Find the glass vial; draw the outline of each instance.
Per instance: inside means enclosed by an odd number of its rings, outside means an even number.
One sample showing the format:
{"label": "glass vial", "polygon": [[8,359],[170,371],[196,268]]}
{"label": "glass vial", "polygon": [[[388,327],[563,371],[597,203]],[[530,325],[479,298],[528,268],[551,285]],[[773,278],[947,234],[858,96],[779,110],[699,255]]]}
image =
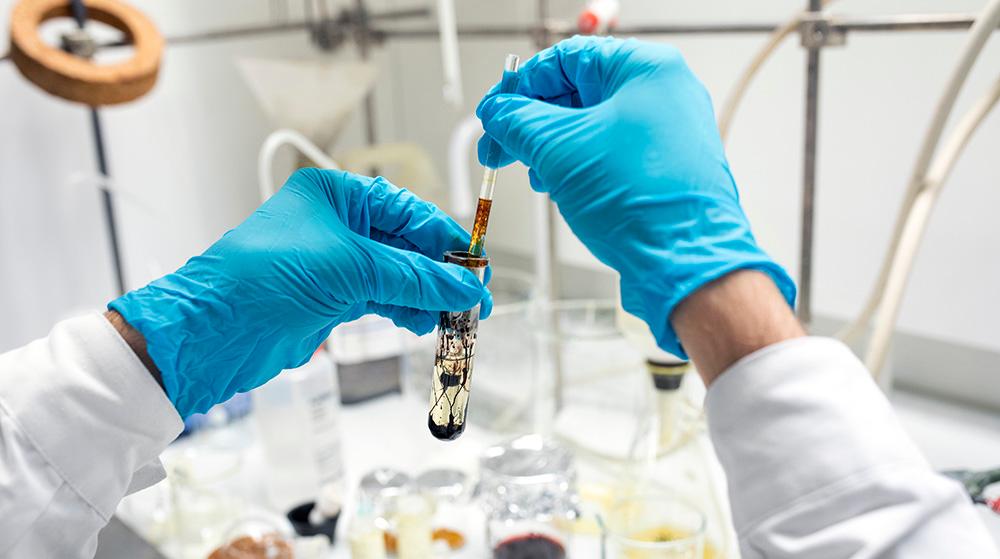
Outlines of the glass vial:
{"label": "glass vial", "polygon": [[[441,312],[438,329],[428,423],[431,433],[440,440],[454,440],[464,432],[473,368],[480,307],[478,303],[473,309],[460,312]],[[489,260],[484,256],[475,256],[465,251],[449,251],[443,256],[446,262],[460,265],[472,271],[481,282]]]}

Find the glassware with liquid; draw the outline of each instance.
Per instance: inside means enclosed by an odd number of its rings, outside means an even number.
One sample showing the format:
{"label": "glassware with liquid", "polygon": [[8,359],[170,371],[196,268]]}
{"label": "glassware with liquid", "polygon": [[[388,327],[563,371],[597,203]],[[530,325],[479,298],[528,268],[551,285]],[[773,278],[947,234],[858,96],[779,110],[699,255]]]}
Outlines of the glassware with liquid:
{"label": "glassware with liquid", "polygon": [[[454,440],[464,432],[476,349],[480,306],[478,305],[467,311],[441,313],[437,336],[428,425],[432,435],[441,440]],[[449,251],[444,254],[445,262],[461,265],[474,273],[479,280],[483,280],[488,258],[476,256],[464,251]]]}
{"label": "glassware with liquid", "polygon": [[705,538],[706,520],[704,514],[693,506],[664,494],[655,493],[623,498],[615,502],[601,517],[603,534],[602,559],[704,559],[705,555]]}
{"label": "glassware with liquid", "polygon": [[479,498],[487,516],[487,536],[493,559],[565,559],[570,541],[571,525],[577,517],[576,473],[572,454],[566,449],[538,435],[527,435],[488,449],[480,460]]}

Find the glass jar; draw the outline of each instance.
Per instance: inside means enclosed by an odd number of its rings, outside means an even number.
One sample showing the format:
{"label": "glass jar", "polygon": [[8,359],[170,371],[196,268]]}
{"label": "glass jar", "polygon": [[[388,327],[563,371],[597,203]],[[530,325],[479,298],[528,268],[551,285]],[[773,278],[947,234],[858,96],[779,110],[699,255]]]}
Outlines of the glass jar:
{"label": "glass jar", "polygon": [[708,556],[705,552],[705,537],[706,519],[702,512],[690,504],[663,494],[648,494],[626,497],[615,502],[601,517],[603,537],[602,559],[702,559]]}
{"label": "glass jar", "polygon": [[577,516],[577,498],[575,490],[576,473],[572,455],[568,450],[538,435],[527,435],[488,449],[480,459],[480,475],[479,498],[487,517],[487,538],[494,559],[563,559],[570,544],[571,523]]}
{"label": "glass jar", "polygon": [[463,548],[467,542],[471,526],[468,507],[468,477],[463,471],[445,468],[428,470],[420,474],[415,481],[415,488],[420,495],[426,498],[433,511],[432,521],[434,546],[436,556],[445,556],[452,552],[456,552]]}

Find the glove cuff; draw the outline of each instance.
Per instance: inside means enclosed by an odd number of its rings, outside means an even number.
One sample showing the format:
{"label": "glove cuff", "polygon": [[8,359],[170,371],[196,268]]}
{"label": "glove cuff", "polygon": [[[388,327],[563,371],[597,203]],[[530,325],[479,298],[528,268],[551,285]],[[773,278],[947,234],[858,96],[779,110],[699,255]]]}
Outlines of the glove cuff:
{"label": "glove cuff", "polygon": [[685,224],[672,231],[663,231],[661,238],[667,239],[668,247],[656,249],[648,246],[643,252],[648,258],[641,258],[629,266],[630,270],[621,274],[622,303],[625,310],[643,319],[650,328],[659,348],[684,358],[688,358],[670,321],[673,311],[680,302],[705,285],[738,270],[756,270],[767,274],[774,282],[789,305],[794,308],[797,286],[784,268],[775,262],[757,245],[745,216],[737,203],[728,204],[717,200],[702,200],[700,205],[689,199],[684,202],[688,212],[697,207],[701,215],[698,219],[714,222],[710,234],[681,220],[667,222]]}

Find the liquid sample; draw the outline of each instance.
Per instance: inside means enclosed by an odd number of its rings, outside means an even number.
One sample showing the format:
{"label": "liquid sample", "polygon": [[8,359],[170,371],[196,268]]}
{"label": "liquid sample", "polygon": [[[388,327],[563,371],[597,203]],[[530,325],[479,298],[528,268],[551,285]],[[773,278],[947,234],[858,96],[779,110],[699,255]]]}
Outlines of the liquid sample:
{"label": "liquid sample", "polygon": [[492,203],[492,199],[480,198],[478,202],[472,233],[472,239],[470,244],[469,253],[476,256],[481,256],[484,250],[485,240],[490,214]]}
{"label": "liquid sample", "polygon": [[542,534],[533,533],[512,537],[500,542],[493,550],[493,559],[565,559],[566,555],[564,547],[556,540]]}
{"label": "liquid sample", "polygon": [[432,399],[428,425],[432,435],[441,440],[454,440],[464,432],[471,377],[473,369],[479,310],[477,305],[474,311],[454,312],[442,312],[439,328],[434,370]]}
{"label": "liquid sample", "polygon": [[[428,426],[433,436],[441,440],[454,440],[464,432],[473,369],[479,317],[479,304],[467,311],[441,313],[438,328]],[[465,252],[446,252],[444,261],[465,266],[482,281],[488,259]]]}
{"label": "liquid sample", "polygon": [[[652,543],[678,542],[691,539],[693,535],[691,531],[678,527],[667,525],[661,525],[651,528],[632,533],[629,538],[636,541]],[[691,540],[691,547],[676,548],[673,552],[678,558],[687,557],[694,559],[716,559],[722,556],[710,542]],[[638,548],[625,549],[623,556],[627,559],[642,559],[647,557],[656,556],[654,551]]]}

